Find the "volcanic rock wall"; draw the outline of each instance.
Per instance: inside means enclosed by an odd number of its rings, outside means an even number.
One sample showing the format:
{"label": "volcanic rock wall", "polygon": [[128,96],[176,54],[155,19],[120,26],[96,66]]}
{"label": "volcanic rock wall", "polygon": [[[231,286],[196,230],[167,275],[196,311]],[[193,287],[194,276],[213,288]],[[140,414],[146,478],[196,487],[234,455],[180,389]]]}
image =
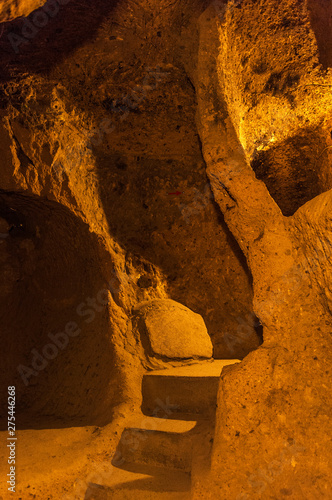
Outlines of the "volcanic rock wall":
{"label": "volcanic rock wall", "polygon": [[[30,3],[16,2],[17,8],[2,10],[0,47],[2,51],[0,100],[1,104],[1,214],[5,234],[0,250],[5,279],[2,289],[2,333],[6,350],[12,354],[4,368],[7,381],[18,385],[20,409],[62,419],[103,422],[111,408],[136,394],[131,385],[137,383],[140,364],[132,360],[136,347],[131,325],[132,309],[141,302],[155,298],[172,298],[202,315],[213,343],[215,357],[240,358],[259,346],[261,339],[254,329],[260,327],[252,312],[250,276],[240,249],[225,224],[210,190],[195,124],[196,100],[192,80],[198,36],[196,20],[205,5],[198,2],[115,2],[72,0],[68,2],[46,2],[39,10],[31,11]],[[82,332],[56,354],[46,350],[52,358],[38,371],[36,357],[50,341],[50,336],[63,331],[68,323],[76,323]],[[109,290],[110,305],[98,304],[94,320],[77,314],[77,308],[88,299],[95,300],[100,290]],[[27,16],[20,19],[11,19],[16,15]]]}
{"label": "volcanic rock wall", "polygon": [[329,78],[321,72],[328,70],[326,62],[331,55],[330,39],[331,21],[331,7],[328,2],[249,2],[244,1],[230,7],[226,15],[227,21],[220,29],[220,49],[218,55],[218,71],[220,85],[238,137],[258,178],[263,180],[285,215],[291,215],[305,202],[332,187],[331,170],[331,103]]}
{"label": "volcanic rock wall", "polygon": [[[331,73],[320,60],[322,39],[316,41],[317,17],[313,27],[310,4],[290,0],[278,3],[265,0],[257,1],[229,2],[219,17],[211,7],[200,19],[200,44],[196,85],[198,100],[197,123],[214,196],[225,216],[225,220],[242,248],[253,276],[254,310],[262,322],[264,343],[241,362],[223,371],[219,388],[216,430],[210,471],[205,470],[195,479],[194,498],[251,499],[280,498],[331,498],[331,412],[329,376],[332,358],[331,327],[331,226],[330,221],[331,193],[329,179],[331,165],[328,154],[330,143],[329,123],[331,119],[332,103],[330,95]],[[298,81],[294,88],[290,77],[296,69]],[[265,59],[268,50],[271,57]]]}

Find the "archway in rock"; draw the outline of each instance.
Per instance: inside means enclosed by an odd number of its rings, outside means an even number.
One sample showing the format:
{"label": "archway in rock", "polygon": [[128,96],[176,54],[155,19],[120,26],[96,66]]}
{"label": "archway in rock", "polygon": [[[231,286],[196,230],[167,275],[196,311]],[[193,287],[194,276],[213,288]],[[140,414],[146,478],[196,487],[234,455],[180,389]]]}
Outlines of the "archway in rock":
{"label": "archway in rock", "polygon": [[0,262],[2,279],[0,290],[1,345],[5,354],[1,369],[3,387],[16,385],[17,411],[20,415],[17,424],[23,428],[62,427],[99,424],[107,419],[107,410],[115,403],[114,389],[111,384],[116,376],[115,356],[111,341],[110,323],[106,305],[107,297],[100,259],[97,237],[89,232],[88,226],[64,207],[54,202],[17,193],[1,193],[0,204],[1,237],[0,242]]}

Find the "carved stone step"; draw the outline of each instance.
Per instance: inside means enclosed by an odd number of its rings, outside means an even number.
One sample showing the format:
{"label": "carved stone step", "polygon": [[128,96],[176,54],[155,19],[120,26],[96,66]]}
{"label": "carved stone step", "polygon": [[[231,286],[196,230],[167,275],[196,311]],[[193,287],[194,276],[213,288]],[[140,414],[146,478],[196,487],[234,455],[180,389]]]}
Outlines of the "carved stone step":
{"label": "carved stone step", "polygon": [[179,471],[148,467],[146,471],[142,472],[137,472],[137,466],[128,466],[128,470],[115,469],[109,479],[104,482],[107,484],[90,484],[86,492],[85,498],[93,500],[190,500],[190,489],[191,479],[189,474]]}
{"label": "carved stone step", "polygon": [[154,371],[145,374],[143,378],[142,387],[142,394],[143,398],[142,409],[144,414],[161,418],[187,418],[186,415],[189,415],[191,419],[202,416],[206,416],[211,413],[215,412],[219,380],[222,369],[226,366],[239,362],[239,360],[230,359],[228,360],[215,360],[211,362],[203,362],[185,366]]}
{"label": "carved stone step", "polygon": [[189,472],[191,470],[192,450],[192,438],[195,432],[196,421],[175,420],[171,420],[149,417],[142,415],[142,419],[137,421],[136,425],[132,425],[124,430],[117,449],[116,462],[114,465],[124,468],[127,464],[141,464],[144,466],[149,465],[155,467],[164,467],[170,469],[177,469]]}

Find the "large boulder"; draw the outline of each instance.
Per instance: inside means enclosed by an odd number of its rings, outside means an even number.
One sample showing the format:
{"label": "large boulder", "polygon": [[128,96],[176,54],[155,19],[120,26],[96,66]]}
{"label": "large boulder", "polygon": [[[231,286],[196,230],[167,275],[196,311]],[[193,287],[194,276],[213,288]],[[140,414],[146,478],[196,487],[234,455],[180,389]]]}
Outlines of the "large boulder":
{"label": "large boulder", "polygon": [[185,306],[177,302],[170,299],[156,299],[142,304],[136,309],[140,320],[140,329],[142,337],[143,345],[155,355],[162,358],[178,359],[199,358],[211,358],[213,349],[211,340],[208,333],[202,316],[194,312]]}

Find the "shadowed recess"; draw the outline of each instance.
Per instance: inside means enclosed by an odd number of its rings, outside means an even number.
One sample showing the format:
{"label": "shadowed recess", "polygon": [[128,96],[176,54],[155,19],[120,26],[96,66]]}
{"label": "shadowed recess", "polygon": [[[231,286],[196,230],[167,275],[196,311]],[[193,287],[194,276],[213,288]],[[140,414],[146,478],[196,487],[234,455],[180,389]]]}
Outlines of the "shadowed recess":
{"label": "shadowed recess", "polygon": [[0,288],[1,304],[0,309],[1,341],[7,354],[1,366],[1,375],[6,385],[15,385],[17,392],[17,406],[18,418],[18,428],[68,427],[75,425],[91,425],[105,420],[105,401],[113,394],[109,387],[115,375],[115,356],[108,337],[109,325],[106,307],[93,308],[87,306],[87,299],[96,297],[105,286],[103,279],[97,240],[84,223],[59,204],[35,197],[15,193],[7,194],[2,193],[0,199],[0,216],[2,238],[0,242],[0,262],[2,279]]}

